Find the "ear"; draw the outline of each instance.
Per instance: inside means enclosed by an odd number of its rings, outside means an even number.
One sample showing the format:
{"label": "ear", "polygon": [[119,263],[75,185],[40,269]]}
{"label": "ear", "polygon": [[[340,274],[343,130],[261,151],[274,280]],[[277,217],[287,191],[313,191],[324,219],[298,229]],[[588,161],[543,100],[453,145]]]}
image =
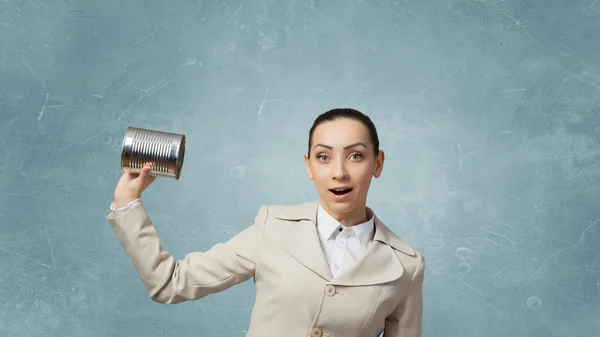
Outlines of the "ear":
{"label": "ear", "polygon": [[313,175],[310,166],[310,162],[307,154],[304,154],[304,160],[306,172],[309,180],[313,180]]}
{"label": "ear", "polygon": [[378,155],[376,159],[376,163],[374,172],[373,174],[375,178],[379,178],[381,174],[383,168],[384,158],[385,160],[384,151],[382,150],[380,150]]}

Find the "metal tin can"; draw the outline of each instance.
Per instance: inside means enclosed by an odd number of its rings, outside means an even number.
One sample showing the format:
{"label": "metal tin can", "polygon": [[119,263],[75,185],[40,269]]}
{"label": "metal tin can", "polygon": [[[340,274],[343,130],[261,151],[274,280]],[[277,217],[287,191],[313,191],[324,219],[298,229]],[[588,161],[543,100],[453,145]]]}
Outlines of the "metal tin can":
{"label": "metal tin can", "polygon": [[163,177],[179,179],[184,161],[185,145],[185,135],[145,129],[130,126],[126,130],[122,145],[121,154],[121,167],[123,172],[140,173],[145,162],[153,162],[153,167],[150,175],[157,177]]}

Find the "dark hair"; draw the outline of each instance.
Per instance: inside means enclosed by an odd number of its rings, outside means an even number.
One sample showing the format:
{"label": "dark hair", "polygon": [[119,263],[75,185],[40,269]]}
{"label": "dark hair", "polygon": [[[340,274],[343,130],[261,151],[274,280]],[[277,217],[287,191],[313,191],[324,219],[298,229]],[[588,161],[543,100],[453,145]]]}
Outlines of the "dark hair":
{"label": "dark hair", "polygon": [[371,141],[374,147],[374,153],[376,157],[379,153],[379,138],[374,124],[368,116],[357,110],[349,108],[335,108],[323,113],[316,118],[309,132],[308,151],[308,156],[310,157],[312,142],[312,136],[316,127],[325,122],[333,121],[346,118],[355,120],[360,122],[368,129]]}

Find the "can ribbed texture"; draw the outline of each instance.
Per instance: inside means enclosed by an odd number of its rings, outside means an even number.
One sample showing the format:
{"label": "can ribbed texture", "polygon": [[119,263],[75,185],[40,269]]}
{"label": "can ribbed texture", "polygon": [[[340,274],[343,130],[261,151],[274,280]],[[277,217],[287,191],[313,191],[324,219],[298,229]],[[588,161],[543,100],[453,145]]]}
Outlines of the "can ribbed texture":
{"label": "can ribbed texture", "polygon": [[145,162],[153,162],[153,168],[150,175],[158,177],[162,177],[179,179],[184,160],[185,146],[185,135],[133,127],[129,126],[126,130],[121,152],[121,165],[123,172],[140,173]]}

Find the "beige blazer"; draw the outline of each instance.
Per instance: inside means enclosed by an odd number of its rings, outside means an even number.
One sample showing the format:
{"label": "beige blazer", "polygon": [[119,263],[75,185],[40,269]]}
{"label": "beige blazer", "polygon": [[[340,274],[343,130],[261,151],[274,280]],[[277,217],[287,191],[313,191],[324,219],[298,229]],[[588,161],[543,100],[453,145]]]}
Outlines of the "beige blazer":
{"label": "beige blazer", "polygon": [[[169,304],[198,299],[223,290],[254,277],[256,297],[247,334],[248,337],[280,336],[293,337],[377,337],[383,331],[385,337],[421,337],[422,331],[424,257],[399,238],[375,216],[375,229],[373,242],[355,264],[336,278],[333,278],[321,248],[316,227],[318,200],[292,206],[266,205],[260,207],[253,224],[226,242],[216,244],[206,252],[191,252],[181,260],[177,260],[161,246],[157,233],[142,203],[121,215],[110,214],[106,217],[129,256],[152,300],[160,303]],[[375,213],[368,207],[369,217]]]}

